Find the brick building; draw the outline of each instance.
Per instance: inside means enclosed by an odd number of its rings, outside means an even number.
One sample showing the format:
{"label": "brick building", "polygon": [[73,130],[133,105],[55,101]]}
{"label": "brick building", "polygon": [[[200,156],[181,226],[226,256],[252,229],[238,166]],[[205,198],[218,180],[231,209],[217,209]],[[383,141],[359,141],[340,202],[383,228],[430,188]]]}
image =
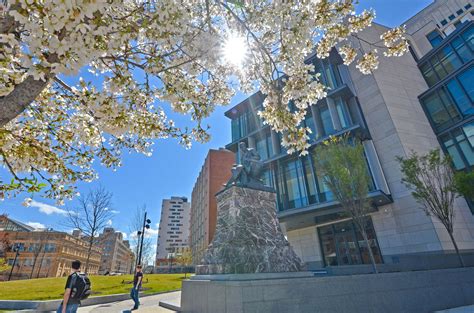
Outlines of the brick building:
{"label": "brick building", "polygon": [[[22,279],[46,277],[59,277],[68,275],[71,270],[71,262],[75,260],[80,260],[84,266],[87,258],[87,242],[80,238],[76,237],[64,232],[55,231],[51,229],[35,229],[22,223],[9,218],[4,215],[0,215],[0,257],[5,257],[9,265],[13,265],[16,253],[12,251],[11,247],[18,247],[19,253],[13,269],[12,279]],[[93,275],[98,273],[101,255],[101,250],[97,247],[93,247],[89,263],[88,273]],[[0,276],[0,279],[5,279],[9,273],[4,273],[4,276]]]}
{"label": "brick building", "polygon": [[215,196],[216,193],[221,190],[230,177],[232,165],[235,163],[235,153],[225,149],[214,150],[210,149],[208,154],[193,188],[191,200],[191,214],[190,243],[194,265],[198,263],[202,257],[205,250],[213,238],[216,226],[217,212],[217,206]]}
{"label": "brick building", "polygon": [[134,259],[134,254],[130,247],[129,240],[123,240],[123,234],[120,232],[116,232],[113,228],[105,228],[98,238],[99,245],[102,251],[101,260],[99,270],[99,274],[112,273],[129,273],[131,272]]}

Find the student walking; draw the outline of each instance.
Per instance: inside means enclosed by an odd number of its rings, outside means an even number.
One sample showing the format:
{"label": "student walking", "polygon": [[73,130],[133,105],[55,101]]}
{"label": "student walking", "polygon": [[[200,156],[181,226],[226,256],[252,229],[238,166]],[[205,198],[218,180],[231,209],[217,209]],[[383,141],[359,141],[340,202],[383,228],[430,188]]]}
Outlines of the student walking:
{"label": "student walking", "polygon": [[140,304],[139,299],[139,290],[140,290],[143,278],[142,267],[142,265],[137,265],[136,268],[136,272],[134,276],[133,287],[131,291],[130,295],[134,302],[134,306],[131,310],[136,310],[138,309]]}
{"label": "student walking", "polygon": [[62,303],[59,307],[56,312],[59,313],[76,313],[81,302],[81,300],[86,299],[90,295],[91,291],[91,285],[90,281],[86,275],[80,273],[81,262],[77,260],[72,262],[71,269],[72,267],[72,273],[68,276],[67,281],[65,286],[65,290]]}

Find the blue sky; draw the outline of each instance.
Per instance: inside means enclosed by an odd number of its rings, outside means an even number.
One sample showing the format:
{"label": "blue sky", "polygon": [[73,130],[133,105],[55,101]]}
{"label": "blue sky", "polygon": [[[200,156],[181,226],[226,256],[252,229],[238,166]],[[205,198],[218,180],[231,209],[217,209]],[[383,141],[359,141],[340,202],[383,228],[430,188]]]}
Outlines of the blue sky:
{"label": "blue sky", "polygon": [[[190,150],[185,149],[172,139],[159,141],[155,143],[153,156],[149,157],[134,153],[132,154],[124,153],[123,160],[123,166],[115,172],[101,167],[96,168],[99,174],[99,180],[92,183],[79,183],[78,188],[82,194],[100,184],[113,193],[113,210],[118,211],[110,224],[118,230],[128,233],[130,219],[136,207],[146,205],[149,217],[152,221],[153,227],[152,235],[156,238],[162,199],[172,196],[186,196],[190,198],[191,191],[206,155],[209,149],[222,147],[230,141],[230,121],[223,114],[230,106],[217,108],[211,117],[207,121],[212,127],[210,131],[212,138],[208,144],[194,144]],[[0,213],[7,213],[13,218],[26,223],[37,223],[60,230],[67,230],[62,225],[65,218],[62,211],[69,207],[73,207],[75,201],[66,202],[66,207],[56,207],[52,201],[35,195],[32,207],[24,207],[20,204],[27,195],[21,195],[16,198],[0,202]],[[380,0],[361,0],[357,10],[373,7],[376,11],[376,22],[389,26],[398,26],[433,1],[431,0],[398,0],[394,1]],[[232,106],[245,98],[240,94],[231,102]],[[177,120],[183,120],[182,116]]]}

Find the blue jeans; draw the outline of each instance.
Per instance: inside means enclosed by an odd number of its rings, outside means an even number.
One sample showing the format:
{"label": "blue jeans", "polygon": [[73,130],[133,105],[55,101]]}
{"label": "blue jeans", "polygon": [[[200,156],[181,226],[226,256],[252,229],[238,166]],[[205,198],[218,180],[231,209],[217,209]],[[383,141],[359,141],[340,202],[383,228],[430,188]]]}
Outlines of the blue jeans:
{"label": "blue jeans", "polygon": [[[67,304],[66,309],[66,313],[76,313],[78,309],[79,305],[80,304]],[[56,312],[59,313],[63,312],[62,311],[63,305],[62,303],[57,310]]]}
{"label": "blue jeans", "polygon": [[130,294],[130,295],[134,302],[134,307],[138,308],[140,304],[139,299],[139,290],[135,288],[132,288]]}

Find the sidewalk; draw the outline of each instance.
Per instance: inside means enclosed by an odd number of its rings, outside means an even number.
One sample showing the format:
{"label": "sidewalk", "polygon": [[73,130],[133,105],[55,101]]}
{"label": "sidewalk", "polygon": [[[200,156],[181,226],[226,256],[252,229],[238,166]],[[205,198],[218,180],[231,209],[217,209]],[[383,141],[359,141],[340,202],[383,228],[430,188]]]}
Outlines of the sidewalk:
{"label": "sidewalk", "polygon": [[133,312],[142,313],[148,312],[167,313],[171,313],[175,312],[158,306],[161,300],[168,301],[179,302],[181,295],[181,291],[161,294],[154,296],[145,297],[140,300],[141,304],[139,309],[134,311],[129,311],[133,306],[133,300],[120,301],[111,303],[89,306],[85,307],[79,309],[78,312],[83,313],[108,313]]}

